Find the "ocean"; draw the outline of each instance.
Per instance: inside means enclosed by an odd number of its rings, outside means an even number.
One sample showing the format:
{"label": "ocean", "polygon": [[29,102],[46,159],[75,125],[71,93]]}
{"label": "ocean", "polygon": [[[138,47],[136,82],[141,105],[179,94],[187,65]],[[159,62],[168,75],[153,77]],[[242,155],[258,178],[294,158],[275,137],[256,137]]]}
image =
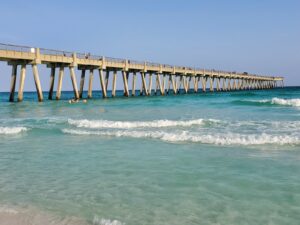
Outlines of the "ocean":
{"label": "ocean", "polygon": [[62,92],[62,100],[37,102],[36,93],[25,92],[23,103],[8,103],[8,93],[0,93],[0,224],[43,224],[148,225],[251,224],[299,224],[300,218],[300,87],[287,87],[270,90],[242,91],[187,94],[164,96],[150,96],[122,97],[122,92],[118,92],[118,98],[101,99],[101,92],[93,92],[94,99],[69,105],[68,100],[73,97],[73,92]]}

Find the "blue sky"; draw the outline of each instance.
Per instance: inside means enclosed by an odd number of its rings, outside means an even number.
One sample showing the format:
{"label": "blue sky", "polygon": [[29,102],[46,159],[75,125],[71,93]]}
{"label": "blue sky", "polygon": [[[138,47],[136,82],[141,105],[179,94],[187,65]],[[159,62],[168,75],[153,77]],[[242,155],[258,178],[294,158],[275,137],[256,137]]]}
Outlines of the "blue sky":
{"label": "blue sky", "polygon": [[[158,0],[96,1],[89,0],[81,1],[60,1],[56,0],[48,1],[10,1],[0,1],[0,24],[1,28],[0,37],[0,42],[74,51],[81,52],[89,52],[100,55],[182,65],[196,66],[198,67],[251,72],[261,74],[286,76],[286,85],[300,85],[299,69],[300,65],[300,1],[286,0],[287,1],[265,0],[240,1],[236,0],[218,1],[214,0],[210,1],[177,0],[167,1]],[[0,65],[1,82],[0,91],[7,91],[9,87],[10,69],[3,61]],[[48,90],[49,71],[44,68],[39,67],[43,90]],[[28,71],[24,90],[34,90],[31,72]],[[70,89],[71,85],[68,78],[63,89]]]}

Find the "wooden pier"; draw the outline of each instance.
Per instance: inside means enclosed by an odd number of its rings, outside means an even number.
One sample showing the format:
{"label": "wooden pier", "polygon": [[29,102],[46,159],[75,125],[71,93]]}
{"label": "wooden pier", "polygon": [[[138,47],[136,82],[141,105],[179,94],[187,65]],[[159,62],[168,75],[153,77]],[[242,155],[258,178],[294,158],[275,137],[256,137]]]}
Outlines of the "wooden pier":
{"label": "wooden pier", "polygon": [[[38,64],[45,64],[50,70],[50,85],[48,99],[53,99],[54,87],[56,76],[56,71],[58,67],[57,87],[55,99],[58,100],[61,98],[62,85],[65,69],[69,69],[74,93],[74,99],[78,99],[83,97],[83,91],[86,74],[89,74],[88,87],[88,98],[92,98],[92,87],[95,70],[99,74],[102,93],[103,98],[108,98],[107,92],[110,76],[112,80],[112,97],[116,96],[116,85],[118,77],[118,71],[121,71],[124,89],[124,96],[136,96],[136,91],[137,75],[141,75],[141,86],[140,95],[146,95],[161,94],[159,95],[186,93],[195,93],[199,91],[206,92],[206,87],[208,82],[210,92],[216,91],[218,92],[244,90],[250,90],[271,89],[277,87],[283,87],[283,77],[266,76],[243,73],[220,71],[178,66],[173,66],[162,64],[136,61],[125,59],[119,59],[101,56],[71,52],[29,47],[4,44],[0,44],[0,61],[5,61],[12,67],[10,93],[9,101],[14,101],[15,90],[18,72],[18,68],[20,68],[20,72],[18,96],[18,101],[23,101],[23,92],[27,66],[31,66],[38,98],[39,101],[43,101],[43,96],[38,69]],[[75,72],[76,67],[81,73],[80,85],[78,90]],[[131,85],[128,83],[130,74],[132,77],[132,81]],[[153,85],[153,75],[155,81]]]}

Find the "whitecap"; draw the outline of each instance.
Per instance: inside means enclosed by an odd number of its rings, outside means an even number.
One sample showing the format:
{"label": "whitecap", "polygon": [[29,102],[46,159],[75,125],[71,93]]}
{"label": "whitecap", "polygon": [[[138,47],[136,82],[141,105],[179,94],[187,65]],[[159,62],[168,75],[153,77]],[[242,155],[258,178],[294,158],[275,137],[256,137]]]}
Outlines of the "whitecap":
{"label": "whitecap", "polygon": [[112,128],[121,129],[142,128],[152,128],[173,127],[179,126],[184,127],[186,127],[198,125],[202,125],[206,123],[216,123],[220,122],[218,120],[210,119],[205,120],[203,119],[199,119],[182,121],[178,120],[179,121],[171,120],[164,120],[142,121],[120,121],[98,120],[89,120],[85,119],[79,120],[68,119],[68,123],[77,127],[86,128],[93,128],[91,129],[100,128]]}
{"label": "whitecap", "polygon": [[192,133],[187,131],[172,133],[173,132],[155,131],[144,131],[126,130],[104,131],[97,131],[74,129],[62,129],[63,134],[64,133],[76,135],[90,135],[109,136],[120,137],[141,138],[145,138],[158,139],[163,141],[175,143],[186,142],[201,143],[205,144],[224,145],[264,145],[268,144],[287,145],[300,145],[300,137],[296,135],[280,135],[261,133],[263,134],[250,134],[248,135],[244,134],[230,133],[224,134],[220,133],[212,134],[206,134]]}
{"label": "whitecap", "polygon": [[269,103],[275,105],[283,105],[287,106],[300,107],[300,99],[298,98],[290,99],[286,99],[274,97],[275,98],[270,99],[254,100],[246,100],[244,101],[252,102],[265,103]]}
{"label": "whitecap", "polygon": [[271,102],[272,104],[285,105],[289,106],[300,107],[300,100],[299,98],[295,99],[286,99],[276,98],[272,98]]}
{"label": "whitecap", "polygon": [[0,127],[0,134],[9,135],[15,134],[19,134],[20,133],[28,130],[28,128],[24,127]]}

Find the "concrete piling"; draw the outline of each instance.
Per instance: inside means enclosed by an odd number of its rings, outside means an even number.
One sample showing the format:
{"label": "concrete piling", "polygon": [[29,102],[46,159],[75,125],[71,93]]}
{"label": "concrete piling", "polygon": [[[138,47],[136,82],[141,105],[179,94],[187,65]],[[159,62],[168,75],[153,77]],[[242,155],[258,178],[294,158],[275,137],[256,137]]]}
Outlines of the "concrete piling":
{"label": "concrete piling", "polygon": [[202,81],[202,91],[205,92],[206,92],[206,82],[207,78],[204,76],[201,77]]}
{"label": "concrete piling", "polygon": [[117,75],[117,71],[115,70],[113,71],[113,75],[112,90],[112,97],[115,97],[116,95],[116,87]]}
{"label": "concrete piling", "polygon": [[210,92],[213,92],[214,90],[213,86],[214,80],[214,78],[212,77],[210,77]]}
{"label": "concrete piling", "polygon": [[55,79],[55,69],[56,69],[54,64],[51,65],[50,81],[50,85],[49,89],[48,98],[50,100],[52,100],[53,96],[54,85]]}
{"label": "concrete piling", "polygon": [[148,86],[149,84],[148,91],[148,95],[151,95],[152,89],[152,74],[150,71],[149,76],[149,81]]}
{"label": "concrete piling", "polygon": [[19,102],[23,101],[23,97],[24,85],[26,73],[26,64],[22,64],[21,67],[20,80],[18,94],[18,100]]}
{"label": "concrete piling", "polygon": [[124,71],[122,72],[123,76],[124,90],[124,96],[129,97],[128,83],[127,79],[127,75],[126,71]]}
{"label": "concrete piling", "polygon": [[[99,69],[100,84],[101,85],[102,93],[102,97],[105,98],[107,97],[106,88],[106,87],[103,75],[103,69]],[[126,74],[125,77],[126,79]]]}
{"label": "concrete piling", "polygon": [[82,99],[83,95],[84,84],[85,80],[85,74],[86,70],[84,69],[82,69],[81,74],[80,89],[79,94],[79,98]]}
{"label": "concrete piling", "polygon": [[134,70],[132,80],[132,96],[135,96],[136,92],[136,82],[137,76],[136,78],[136,73]]}
{"label": "concrete piling", "polygon": [[14,97],[16,84],[17,74],[17,64],[12,64],[12,70],[11,79],[10,90],[10,94],[9,101],[12,102],[14,101]]}
{"label": "concrete piling", "polygon": [[59,75],[57,89],[56,96],[56,100],[60,100],[61,96],[62,84],[64,73],[64,67],[61,65],[59,69]]}
{"label": "concrete piling", "polygon": [[69,67],[71,79],[74,93],[74,97],[75,99],[79,99],[79,94],[77,86],[76,78],[74,68],[75,67],[71,66]]}
{"label": "concrete piling", "polygon": [[93,69],[90,69],[89,77],[88,92],[88,97],[89,99],[92,98],[92,88],[94,76],[93,71]]}
{"label": "concrete piling", "polygon": [[40,102],[43,101],[43,96],[41,87],[40,80],[38,72],[37,66],[36,64],[32,64],[32,69],[34,77],[35,84],[38,97],[38,101]]}

